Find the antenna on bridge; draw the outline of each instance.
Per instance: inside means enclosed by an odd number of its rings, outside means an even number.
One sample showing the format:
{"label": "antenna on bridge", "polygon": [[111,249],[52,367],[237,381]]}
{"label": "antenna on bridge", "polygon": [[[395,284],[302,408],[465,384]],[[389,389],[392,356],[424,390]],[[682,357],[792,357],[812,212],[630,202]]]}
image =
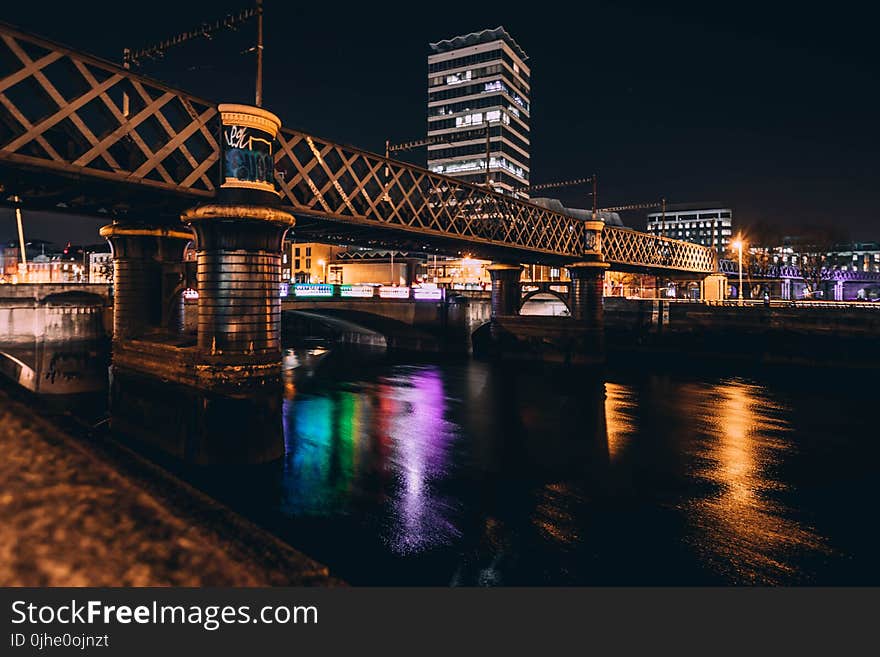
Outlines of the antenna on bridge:
{"label": "antenna on bridge", "polygon": [[[257,67],[255,99],[255,104],[261,107],[262,99],[263,20],[263,13],[262,0],[256,0],[255,6],[245,9],[234,15],[228,15],[211,23],[204,23],[193,29],[178,34],[155,44],[136,50],[128,48],[123,48],[123,68],[131,69],[132,65],[140,66],[142,59],[154,59],[163,56],[168,49],[199,37],[211,39],[215,33],[228,29],[234,30],[253,17],[257,17],[257,45],[245,52],[257,52]],[[129,99],[126,92],[123,97],[123,115],[127,117],[129,113]]]}

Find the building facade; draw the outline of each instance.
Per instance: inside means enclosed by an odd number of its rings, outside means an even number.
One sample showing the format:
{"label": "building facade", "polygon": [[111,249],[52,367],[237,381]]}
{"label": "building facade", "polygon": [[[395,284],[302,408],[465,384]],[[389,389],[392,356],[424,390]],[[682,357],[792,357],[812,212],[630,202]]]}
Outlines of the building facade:
{"label": "building facade", "polygon": [[303,243],[295,242],[289,244],[282,254],[282,280],[297,283],[328,283],[329,266],[336,253],[343,250],[339,247],[329,244],[314,242]]}
{"label": "building facade", "polygon": [[665,212],[655,212],[647,214],[647,231],[651,234],[694,243],[709,247],[714,247],[720,255],[728,251],[732,239],[733,227],[733,214],[731,209],[720,207],[720,204],[683,204],[667,206]]}
{"label": "building facade", "polygon": [[530,150],[530,71],[526,63],[527,55],[503,27],[468,34],[429,44],[428,69],[428,137],[435,142],[428,145],[428,168],[434,172],[457,177],[469,182],[482,184],[488,180],[496,190],[509,194],[529,184]]}
{"label": "building facade", "polygon": [[89,254],[89,260],[88,283],[101,283],[108,284],[113,282],[113,269],[112,254],[108,252],[93,252]]}

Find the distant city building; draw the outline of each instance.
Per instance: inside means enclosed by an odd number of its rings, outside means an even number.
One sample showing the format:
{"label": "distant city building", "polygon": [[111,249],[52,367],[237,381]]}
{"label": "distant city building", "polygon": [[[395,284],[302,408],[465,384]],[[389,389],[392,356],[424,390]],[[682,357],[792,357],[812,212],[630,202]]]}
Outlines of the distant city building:
{"label": "distant city building", "polygon": [[409,286],[422,281],[425,273],[426,256],[421,253],[411,253],[407,251],[354,248],[337,251],[329,265],[328,282],[338,284],[374,284],[402,286]]}
{"label": "distant city building", "polygon": [[101,283],[108,284],[113,282],[113,271],[112,254],[108,252],[93,252],[89,254],[89,262],[88,283]]}
{"label": "distant city building", "polygon": [[732,236],[733,225],[732,209],[724,208],[719,204],[678,204],[667,206],[665,212],[655,212],[647,214],[647,229],[650,234],[686,241],[714,248],[722,254],[728,250]]}
{"label": "distant city building", "polygon": [[830,270],[861,272],[880,272],[880,242],[855,242],[822,246],[807,243],[802,239],[794,237],[787,237],[783,244],[765,250],[769,251],[772,264],[786,266],[799,266],[804,264],[806,257],[811,263],[820,258],[823,265]]}
{"label": "distant city building", "polygon": [[340,247],[323,243],[313,242],[303,243],[295,242],[290,244],[288,249],[282,255],[282,280],[298,283],[328,283],[329,264],[337,252],[344,250]]}
{"label": "distant city building", "polygon": [[487,149],[485,129],[489,130],[489,171],[492,184],[496,190],[510,193],[529,184],[530,148],[530,71],[525,62],[529,57],[502,26],[468,34],[429,44],[428,71],[428,137],[444,137],[444,143],[431,144],[428,148],[428,168],[434,172],[457,177],[472,183],[485,183]]}
{"label": "distant city building", "polygon": [[874,242],[854,242],[852,243],[835,245],[830,254],[829,260],[832,267],[844,271],[869,272],[880,272],[880,243]]}

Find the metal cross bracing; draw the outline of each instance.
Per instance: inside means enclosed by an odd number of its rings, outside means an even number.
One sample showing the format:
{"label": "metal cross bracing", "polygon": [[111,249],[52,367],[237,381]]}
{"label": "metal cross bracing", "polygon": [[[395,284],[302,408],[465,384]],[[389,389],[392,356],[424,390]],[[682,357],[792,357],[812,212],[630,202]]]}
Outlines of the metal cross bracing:
{"label": "metal cross bracing", "polygon": [[296,216],[308,215],[364,228],[387,229],[412,234],[420,239],[454,240],[470,248],[505,248],[530,254],[533,261],[545,257],[570,259],[582,257],[588,240],[585,222],[488,189],[354,148],[292,130],[282,129],[275,164],[281,190]]}
{"label": "metal cross bracing", "polygon": [[[0,24],[0,164],[46,173],[53,172],[77,178],[87,177],[144,186],[153,189],[209,197],[214,196],[216,173],[211,170],[220,155],[216,134],[217,106],[125,70],[113,64]],[[123,97],[126,93],[130,100],[128,116],[123,114]]]}
{"label": "metal cross bracing", "polygon": [[718,259],[714,249],[696,244],[653,235],[615,226],[606,226],[602,232],[602,250],[604,259],[617,269],[644,270],[668,270],[709,274],[718,271]]}
{"label": "metal cross bracing", "polygon": [[[33,196],[39,193],[73,209],[87,207],[85,182],[104,181],[101,194],[128,198],[138,189],[140,208],[145,201],[172,211],[216,195],[219,176],[219,119],[216,105],[131,72],[119,66],[0,24],[0,180],[12,194],[26,172]],[[355,242],[398,244],[453,253],[459,250],[506,261],[566,264],[582,258],[599,240],[604,242],[606,259],[615,267],[703,272],[715,271],[714,251],[697,245],[606,227],[603,241],[583,221],[489,189],[294,130],[283,129],[274,155],[282,198],[298,217],[297,232],[339,236]],[[129,96],[129,114],[123,114],[123,96]]]}

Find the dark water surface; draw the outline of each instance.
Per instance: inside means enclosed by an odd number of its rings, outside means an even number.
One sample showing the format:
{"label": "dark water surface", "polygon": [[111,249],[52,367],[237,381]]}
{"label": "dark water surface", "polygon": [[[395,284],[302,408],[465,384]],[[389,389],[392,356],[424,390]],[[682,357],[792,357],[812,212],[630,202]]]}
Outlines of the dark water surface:
{"label": "dark water surface", "polygon": [[877,518],[879,451],[872,387],[845,373],[783,371],[738,377],[725,372],[629,369],[599,372],[546,366],[465,361],[440,364],[355,362],[350,355],[330,354],[316,368],[301,366],[286,386],[283,418],[287,454],[282,464],[244,470],[191,474],[197,483],[355,584],[489,585],[660,584],[879,584]]}

